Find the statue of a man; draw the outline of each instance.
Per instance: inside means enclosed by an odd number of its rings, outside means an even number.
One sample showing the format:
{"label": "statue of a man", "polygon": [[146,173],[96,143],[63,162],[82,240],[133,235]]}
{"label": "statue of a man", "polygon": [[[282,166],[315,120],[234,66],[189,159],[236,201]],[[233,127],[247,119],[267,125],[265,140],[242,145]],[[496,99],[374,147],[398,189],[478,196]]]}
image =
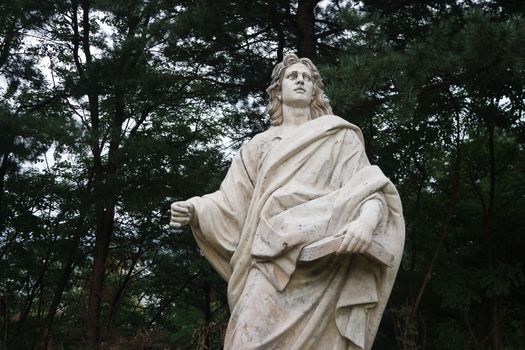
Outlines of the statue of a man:
{"label": "statue of a man", "polygon": [[[272,122],[270,129],[257,135],[239,150],[219,190],[214,193],[171,204],[171,226],[177,228],[190,223],[196,240],[208,260],[228,283],[228,298],[231,315],[225,338],[224,349],[370,349],[398,269],[404,244],[404,224],[400,200],[395,188],[376,166],[371,166],[366,156],[361,131],[357,127],[334,115],[322,91],[323,86],[318,70],[309,59],[290,54],[272,70],[272,83],[267,90],[270,96],[268,109]],[[308,262],[298,259],[304,246],[336,234],[345,236],[336,253]],[[363,255],[373,239],[394,255],[392,267],[388,267]]]}

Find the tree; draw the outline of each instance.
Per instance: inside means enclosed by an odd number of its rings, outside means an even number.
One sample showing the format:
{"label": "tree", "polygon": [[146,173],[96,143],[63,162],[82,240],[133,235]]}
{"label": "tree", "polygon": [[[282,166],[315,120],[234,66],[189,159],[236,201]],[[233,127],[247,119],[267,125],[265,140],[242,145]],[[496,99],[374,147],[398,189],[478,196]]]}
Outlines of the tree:
{"label": "tree", "polygon": [[0,73],[2,77],[0,111],[0,317],[1,343],[9,348],[100,347],[140,348],[144,346],[202,348],[219,348],[228,316],[224,284],[201,256],[189,231],[167,230],[169,202],[216,190],[219,185],[231,155],[245,140],[268,126],[265,91],[273,65],[291,50],[311,58],[321,67],[333,111],[363,128],[369,155],[398,186],[404,203],[407,232],[405,258],[374,348],[523,348],[523,267],[519,260],[524,247],[523,230],[523,90],[523,3],[515,1],[367,1],[357,2],[301,0],[247,1],[103,1],[75,0],[49,2],[13,1],[0,4]]}
{"label": "tree", "polygon": [[[519,289],[523,273],[518,261],[518,256],[508,255],[507,237],[513,237],[513,244],[520,244],[513,233],[519,226],[500,232],[495,220],[497,203],[514,203],[523,210],[518,198],[498,191],[498,178],[514,169],[511,147],[523,148],[514,131],[522,125],[523,87],[523,19],[514,15],[517,8],[504,3],[462,5],[454,1],[444,2],[366,2],[346,15],[346,25],[352,33],[346,47],[346,51],[337,67],[326,70],[330,81],[329,93],[338,112],[347,115],[364,127],[369,151],[399,184],[404,201],[407,224],[406,258],[397,284],[402,286],[394,296],[393,318],[398,329],[385,331],[397,336],[400,348],[434,347],[439,348],[484,348],[501,349],[505,346],[520,346],[514,337],[503,334],[503,325],[524,320],[502,316],[519,307],[523,296]],[[481,206],[474,210],[469,198],[473,192],[478,194]],[[380,346],[391,349],[386,336]],[[473,320],[492,320],[474,325]],[[491,281],[476,279],[481,274]],[[475,166],[468,166],[473,159],[478,159]],[[486,150],[480,160],[479,150]],[[450,320],[452,314],[458,321]]]}

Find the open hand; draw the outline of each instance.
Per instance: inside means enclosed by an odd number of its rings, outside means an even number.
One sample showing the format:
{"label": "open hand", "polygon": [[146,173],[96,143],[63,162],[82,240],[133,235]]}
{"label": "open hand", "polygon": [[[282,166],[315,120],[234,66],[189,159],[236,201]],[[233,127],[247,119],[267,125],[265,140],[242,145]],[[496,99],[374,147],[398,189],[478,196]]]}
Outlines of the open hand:
{"label": "open hand", "polygon": [[171,204],[171,214],[170,227],[175,228],[179,228],[190,223],[193,219],[195,214],[195,210],[193,205],[186,201],[179,201]]}
{"label": "open hand", "polygon": [[371,224],[365,220],[358,218],[345,226],[337,235],[345,235],[345,236],[337,251],[337,254],[344,253],[361,253],[365,252],[368,248],[370,244],[375,226]]}

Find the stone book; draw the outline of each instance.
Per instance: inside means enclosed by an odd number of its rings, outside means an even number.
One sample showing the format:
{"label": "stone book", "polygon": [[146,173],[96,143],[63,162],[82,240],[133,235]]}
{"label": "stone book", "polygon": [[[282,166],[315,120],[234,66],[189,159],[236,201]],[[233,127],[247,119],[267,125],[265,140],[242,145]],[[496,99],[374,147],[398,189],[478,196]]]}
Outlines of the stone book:
{"label": "stone book", "polygon": [[[336,252],[344,237],[343,235],[339,236],[335,236],[327,237],[303,247],[303,248],[299,257],[299,261],[312,261]],[[387,249],[377,242],[372,240],[367,250],[363,254],[389,267],[392,267],[394,259],[394,255],[390,253]]]}

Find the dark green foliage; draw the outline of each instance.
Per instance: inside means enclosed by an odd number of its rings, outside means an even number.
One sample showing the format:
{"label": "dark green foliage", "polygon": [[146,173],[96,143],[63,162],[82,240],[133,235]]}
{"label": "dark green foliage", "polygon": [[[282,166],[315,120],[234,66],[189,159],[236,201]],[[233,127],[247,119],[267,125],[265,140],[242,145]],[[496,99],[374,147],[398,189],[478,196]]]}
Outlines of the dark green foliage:
{"label": "dark green foliage", "polygon": [[325,76],[329,83],[328,93],[338,113],[363,127],[370,156],[397,184],[403,200],[407,225],[407,238],[402,268],[390,302],[391,307],[378,336],[377,348],[518,349],[524,345],[518,334],[522,334],[525,321],[520,314],[524,300],[522,252],[524,247],[522,218],[524,207],[522,188],[525,178],[520,169],[524,166],[522,137],[525,70],[524,57],[525,23],[516,7],[491,4],[459,4],[455,2],[370,2],[346,12],[345,20],[352,33],[337,66],[325,66]]}
{"label": "dark green foliage", "polygon": [[[327,1],[94,1],[3,1],[0,5],[0,284],[0,348],[17,349],[50,348],[87,349],[90,344],[106,348],[137,349],[220,349],[228,317],[226,286],[201,255],[189,230],[169,230],[169,203],[218,189],[233,152],[248,138],[268,127],[265,92],[272,67],[287,52],[297,51],[310,56],[320,66],[334,112],[363,128],[368,154],[396,184],[403,200],[408,233],[402,266],[375,343],[374,349],[520,349],[525,347],[525,275],[522,256],[525,249],[525,178],[524,143],[525,22],[523,1]],[[91,338],[88,318],[97,316],[98,334]],[[103,261],[102,276],[95,276],[94,260]],[[297,18],[311,7],[312,22]],[[100,278],[101,290],[94,288],[94,278]]]}

